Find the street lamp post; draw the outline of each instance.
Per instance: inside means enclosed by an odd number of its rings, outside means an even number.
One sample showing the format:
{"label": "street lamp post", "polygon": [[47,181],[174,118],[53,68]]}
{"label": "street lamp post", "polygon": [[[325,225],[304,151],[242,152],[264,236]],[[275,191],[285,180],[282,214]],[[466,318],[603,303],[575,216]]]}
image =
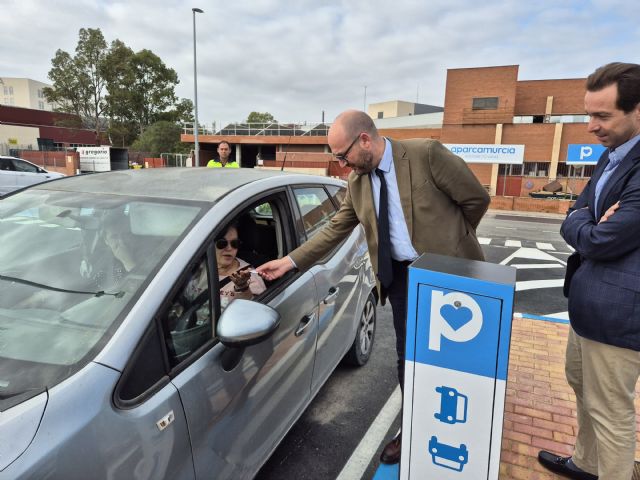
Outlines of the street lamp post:
{"label": "street lamp post", "polygon": [[194,101],[195,117],[194,128],[195,150],[195,166],[200,166],[199,156],[200,158],[198,135],[198,107],[197,84],[197,72],[196,49],[196,13],[204,13],[202,9],[196,8],[192,8],[193,16],[193,48],[194,70]]}

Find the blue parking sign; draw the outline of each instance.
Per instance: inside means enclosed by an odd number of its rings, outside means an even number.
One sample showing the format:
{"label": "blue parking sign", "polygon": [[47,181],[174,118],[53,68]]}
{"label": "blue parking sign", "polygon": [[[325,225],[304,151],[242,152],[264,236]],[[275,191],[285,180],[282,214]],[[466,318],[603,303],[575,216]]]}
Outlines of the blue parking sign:
{"label": "blue parking sign", "polygon": [[606,148],[600,144],[568,144],[566,164],[582,165],[595,165]]}

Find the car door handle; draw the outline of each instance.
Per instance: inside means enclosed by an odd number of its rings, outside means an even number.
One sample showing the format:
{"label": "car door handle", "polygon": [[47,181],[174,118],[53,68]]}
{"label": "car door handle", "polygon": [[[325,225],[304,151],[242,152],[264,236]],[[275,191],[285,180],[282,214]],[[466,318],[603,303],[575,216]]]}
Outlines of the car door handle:
{"label": "car door handle", "polygon": [[301,336],[309,325],[311,325],[312,321],[314,317],[314,313],[313,313],[306,315],[302,318],[298,327],[296,331],[295,332],[295,336]]}
{"label": "car door handle", "polygon": [[337,299],[339,292],[339,288],[335,287],[331,287],[328,292],[328,295],[323,299],[323,303],[326,304],[332,303]]}

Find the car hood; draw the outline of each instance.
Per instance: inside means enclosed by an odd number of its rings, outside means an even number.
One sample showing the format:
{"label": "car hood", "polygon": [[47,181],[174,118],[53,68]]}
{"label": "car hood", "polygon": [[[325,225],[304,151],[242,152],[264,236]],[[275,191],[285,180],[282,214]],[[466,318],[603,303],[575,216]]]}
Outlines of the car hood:
{"label": "car hood", "polygon": [[42,418],[48,399],[48,393],[44,392],[26,401],[0,413],[0,472],[17,459],[27,448],[32,442]]}

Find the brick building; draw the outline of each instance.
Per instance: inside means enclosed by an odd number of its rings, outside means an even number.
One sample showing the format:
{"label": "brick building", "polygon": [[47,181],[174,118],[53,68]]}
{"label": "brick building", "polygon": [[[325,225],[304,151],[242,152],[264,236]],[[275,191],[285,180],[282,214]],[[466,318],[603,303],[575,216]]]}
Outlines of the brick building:
{"label": "brick building", "polygon": [[[412,128],[411,122],[404,122],[401,128],[385,128],[387,124],[378,124],[381,134],[394,138],[435,138],[446,144],[517,145],[524,147],[524,162],[520,164],[479,163],[470,165],[475,174],[493,195],[523,197],[554,180],[558,180],[566,192],[580,193],[593,169],[591,165],[566,164],[567,154],[570,145],[591,145],[596,141],[586,130],[587,117],[584,112],[585,79],[534,80],[518,81],[518,65],[505,66],[451,69],[447,73],[444,108],[441,124],[425,127],[420,115],[413,115],[416,123]],[[214,156],[218,142],[225,139],[232,144],[237,161],[244,167],[252,167],[260,163],[268,167],[279,167],[285,162],[287,170],[296,167],[330,175],[345,175],[331,158],[326,139],[327,125],[273,125],[230,125],[219,131],[203,131],[199,136],[201,147],[201,166]],[[193,130],[186,128],[181,140],[187,142],[194,142]]]}
{"label": "brick building", "polygon": [[588,119],[584,112],[585,79],[518,81],[518,65],[494,67],[453,69],[448,70],[445,95],[444,116],[440,139],[444,143],[487,144],[505,144],[524,145],[524,161],[523,165],[472,164],[471,168],[483,184],[488,186],[493,195],[525,196],[553,180],[559,180],[567,192],[580,193],[592,171],[592,166],[567,165],[566,161],[569,144],[591,144],[595,141],[593,135],[587,132],[586,123]]}

